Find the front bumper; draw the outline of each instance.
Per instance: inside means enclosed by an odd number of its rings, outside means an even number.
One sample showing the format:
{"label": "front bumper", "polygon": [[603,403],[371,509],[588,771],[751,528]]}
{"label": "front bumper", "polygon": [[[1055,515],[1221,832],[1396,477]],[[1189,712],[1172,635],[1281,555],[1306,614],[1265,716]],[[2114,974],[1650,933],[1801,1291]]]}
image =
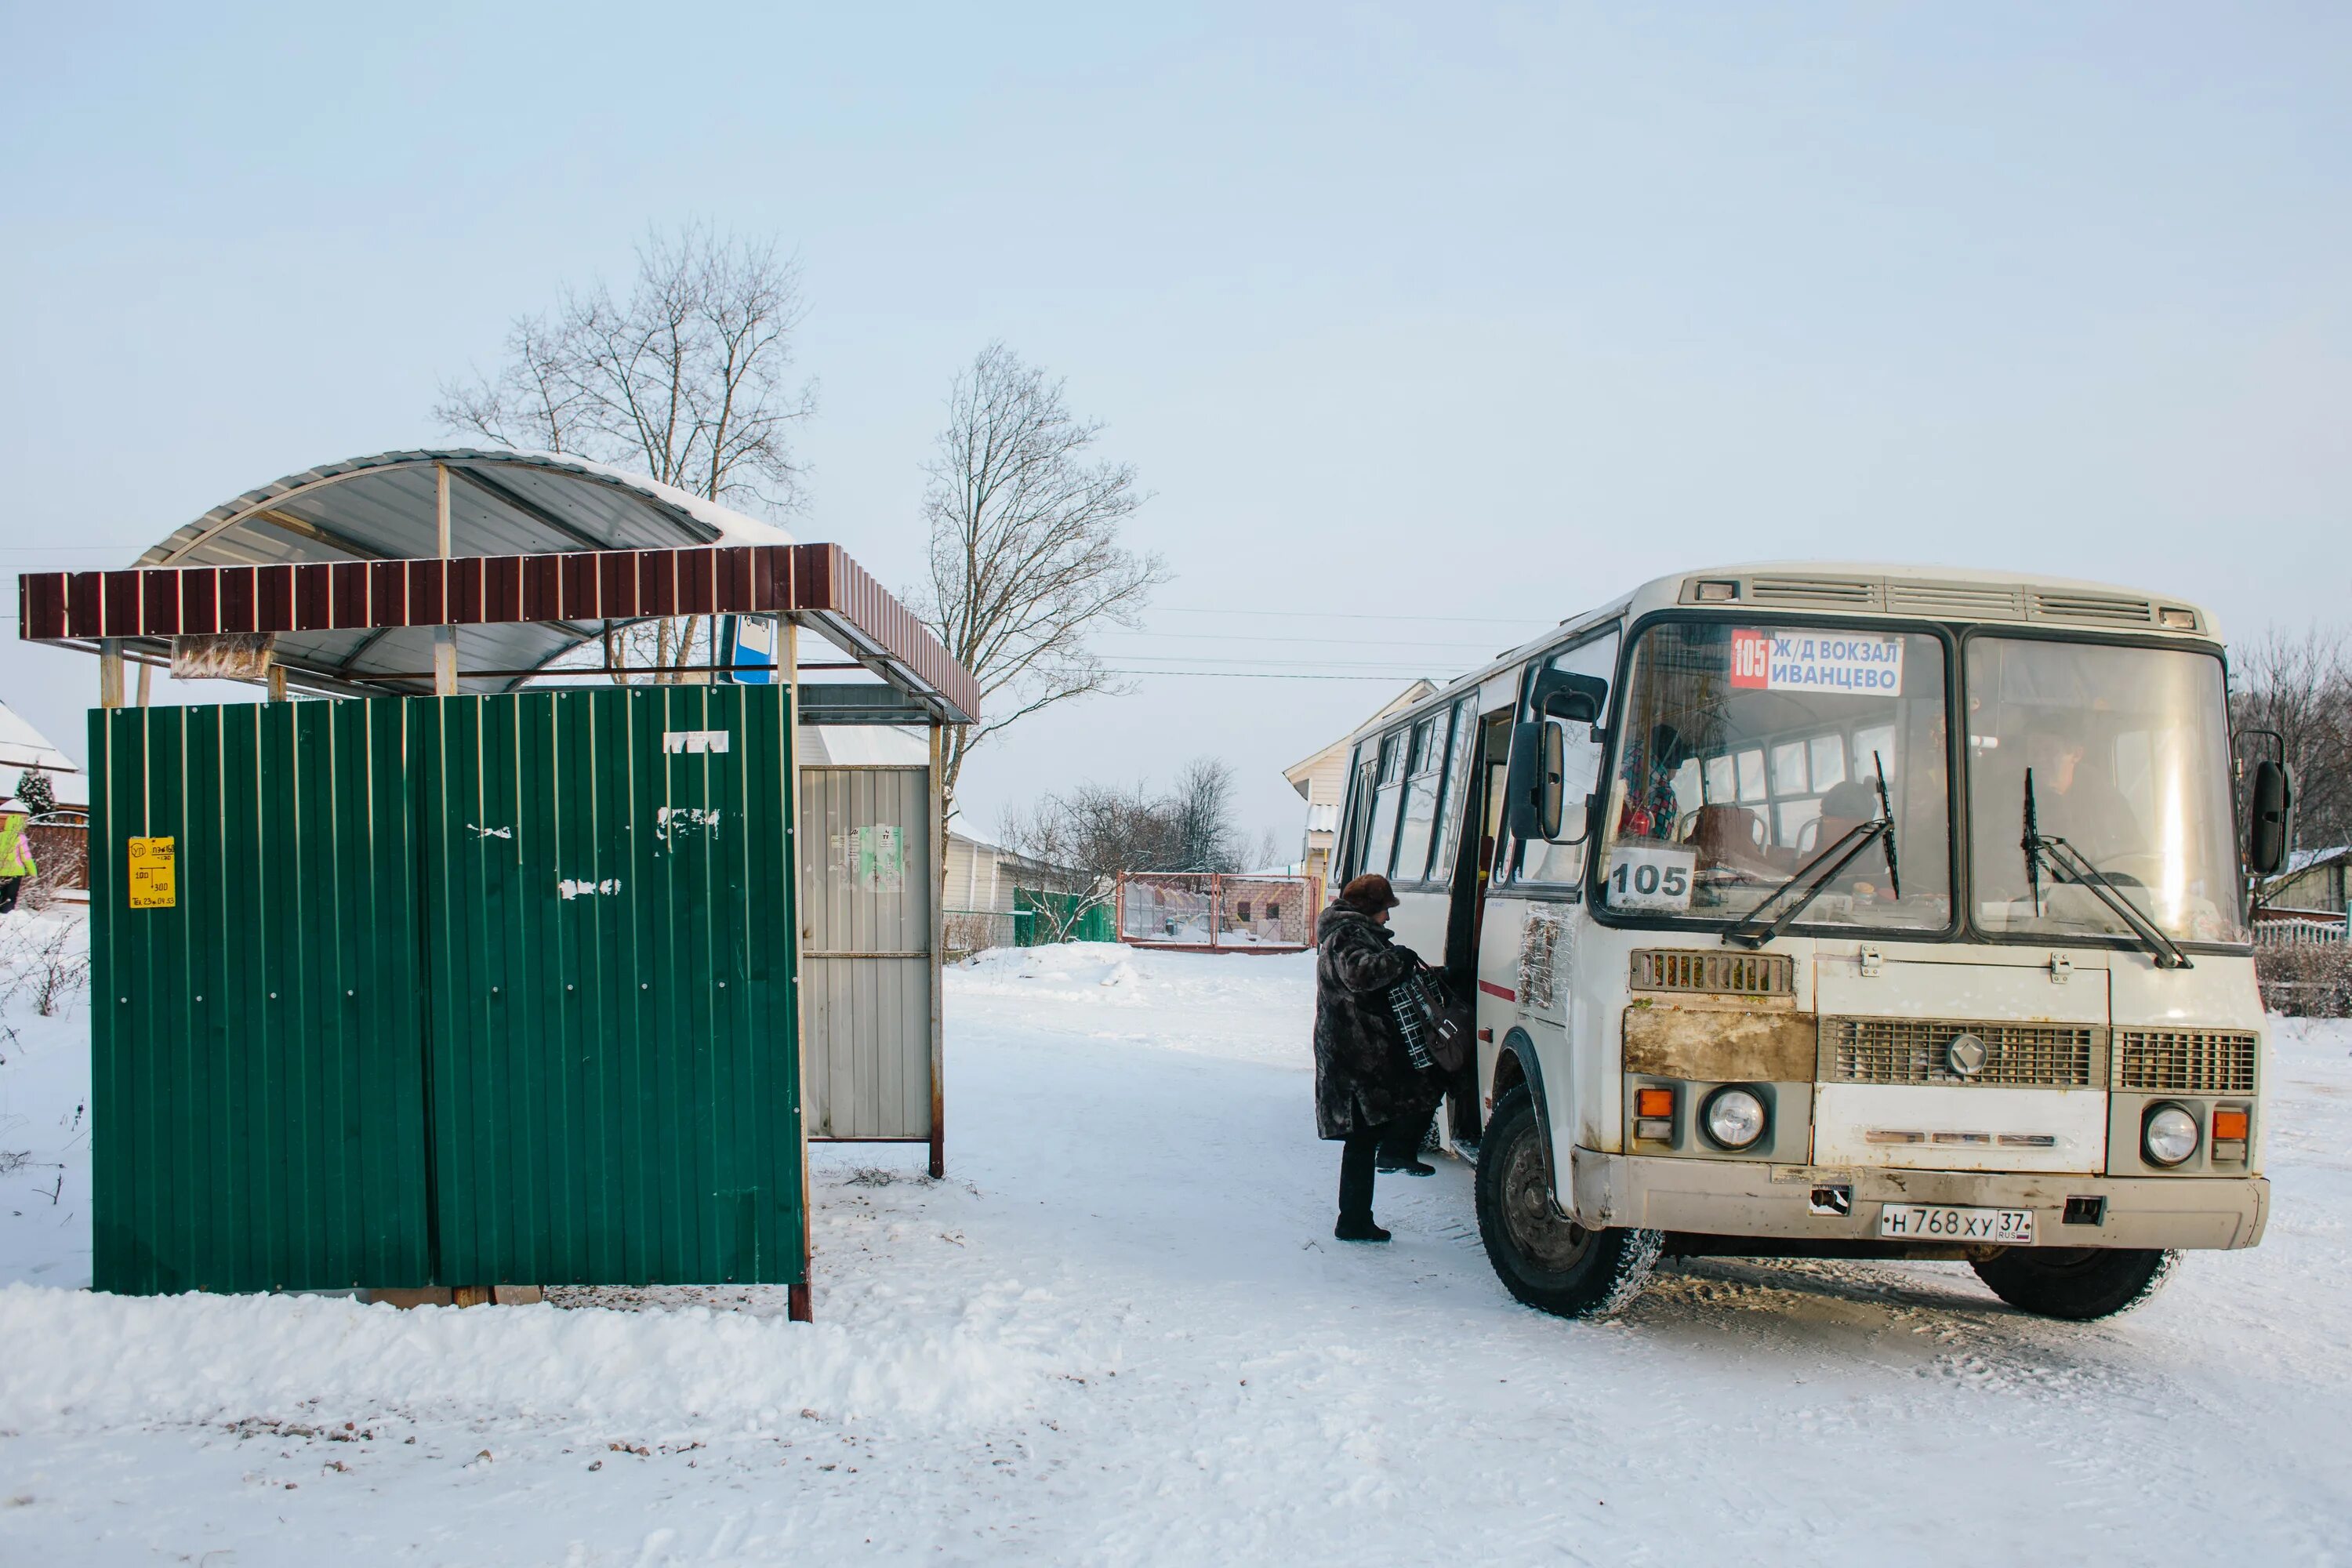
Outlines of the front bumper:
{"label": "front bumper", "polygon": [[[1749,1237],[1847,1244],[1876,1241],[1880,1207],[1887,1202],[2034,1210],[2036,1246],[2216,1249],[2252,1247],[2263,1237],[2271,1203],[2267,1178],[2124,1178],[2091,1175],[1915,1171],[1606,1154],[1580,1148],[1570,1150],[1569,1191],[1559,1194],[1572,1218],[1587,1228],[1643,1228],[1714,1236]],[[2095,1226],[2062,1224],[2067,1199],[2105,1197],[2104,1222]],[[1852,1208],[1843,1215],[1812,1213],[1816,1188],[1850,1188]]]}

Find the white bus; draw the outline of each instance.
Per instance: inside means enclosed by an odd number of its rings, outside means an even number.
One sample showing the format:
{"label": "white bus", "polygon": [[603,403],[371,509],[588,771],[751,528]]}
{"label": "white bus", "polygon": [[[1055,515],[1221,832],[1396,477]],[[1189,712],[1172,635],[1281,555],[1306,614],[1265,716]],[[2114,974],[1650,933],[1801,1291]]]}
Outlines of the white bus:
{"label": "white bus", "polygon": [[1661,1255],[1966,1259],[2003,1300],[2037,1314],[2089,1320],[2129,1308],[2158,1288],[2183,1249],[2249,1247],[2263,1236],[2265,1031],[2246,922],[2244,878],[2284,858],[2287,780],[2274,763],[2235,771],[2221,645],[2210,615],[2191,603],[2107,587],[1972,572],[1837,565],[1728,567],[1659,578],[1359,732],[1333,880],[1379,870],[1396,886],[1398,937],[1476,994],[1476,1079],[1452,1099],[1451,1134],[1475,1146],[1477,1220],[1492,1265],[1520,1301],[1567,1316],[1605,1315],[1633,1298]]}

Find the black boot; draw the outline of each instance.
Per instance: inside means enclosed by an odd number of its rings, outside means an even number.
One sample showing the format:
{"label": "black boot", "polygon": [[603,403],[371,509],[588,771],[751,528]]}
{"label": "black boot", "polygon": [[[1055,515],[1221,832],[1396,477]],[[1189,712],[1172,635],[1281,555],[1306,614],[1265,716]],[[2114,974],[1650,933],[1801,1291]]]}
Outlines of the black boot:
{"label": "black boot", "polygon": [[1425,1143],[1433,1124],[1435,1107],[1433,1103],[1412,1110],[1383,1127],[1375,1163],[1377,1170],[1383,1173],[1403,1173],[1419,1177],[1434,1175],[1434,1167],[1419,1160],[1419,1152]]}
{"label": "black boot", "polygon": [[1391,1233],[1377,1226],[1369,1216],[1356,1219],[1342,1216],[1336,1226],[1334,1235],[1337,1239],[1353,1242],[1384,1243],[1391,1240]]}

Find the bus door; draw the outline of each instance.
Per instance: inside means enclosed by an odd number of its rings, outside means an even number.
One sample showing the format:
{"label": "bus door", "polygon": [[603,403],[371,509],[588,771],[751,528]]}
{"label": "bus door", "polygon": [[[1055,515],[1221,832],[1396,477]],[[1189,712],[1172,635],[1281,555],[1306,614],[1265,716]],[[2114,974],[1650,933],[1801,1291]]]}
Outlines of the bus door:
{"label": "bus door", "polygon": [[[1511,721],[1506,711],[1475,725],[1475,751],[1465,772],[1465,787],[1457,806],[1460,828],[1454,836],[1454,855],[1444,950],[1448,984],[1461,993],[1475,996],[1479,949],[1491,874],[1502,829]],[[1454,1139],[1475,1139],[1480,1129],[1477,1068],[1475,1060],[1468,1082],[1450,1097],[1451,1112],[1441,1130],[1449,1151]]]}

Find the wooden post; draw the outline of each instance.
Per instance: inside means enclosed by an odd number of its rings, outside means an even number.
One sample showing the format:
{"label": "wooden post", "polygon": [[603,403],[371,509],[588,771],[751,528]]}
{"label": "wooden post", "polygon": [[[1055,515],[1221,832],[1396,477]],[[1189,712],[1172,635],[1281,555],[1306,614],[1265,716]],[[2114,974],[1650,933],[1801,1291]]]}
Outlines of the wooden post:
{"label": "wooden post", "polygon": [[100,639],[100,707],[106,709],[117,709],[124,706],[124,659],[121,638]]}
{"label": "wooden post", "polygon": [[[457,694],[457,654],[455,625],[446,624],[435,626],[433,644],[435,696],[449,698]],[[435,464],[436,486],[437,553],[446,561],[452,555],[451,490],[449,475],[445,464]]]}
{"label": "wooden post", "polygon": [[[272,702],[283,702],[288,700],[287,679],[284,668],[273,662],[268,668],[267,675],[268,700]],[[142,678],[142,706],[145,705],[145,684]]]}
{"label": "wooden post", "polygon": [[136,687],[136,705],[143,710],[150,706],[153,670],[154,667],[152,663],[142,661],[139,666]]}
{"label": "wooden post", "polygon": [[929,788],[927,795],[928,835],[930,847],[931,911],[928,964],[930,1087],[929,1175],[935,1179],[944,1177],[943,1054],[943,1021],[942,1002],[945,913],[944,910],[946,847],[943,727],[935,721],[929,726]]}
{"label": "wooden post", "polygon": [[802,899],[805,884],[802,857],[811,849],[799,839],[801,793],[801,685],[796,620],[779,616],[777,657],[780,672],[785,673],[787,689],[785,723],[790,752],[786,829],[793,1001],[794,1045],[801,1069],[800,1113],[796,1131],[800,1143],[803,1282],[788,1287],[788,1321],[813,1322],[813,1280],[809,1279],[812,1259],[808,1119],[810,1111],[809,1073],[812,1047],[808,1031],[803,951],[804,920]]}

